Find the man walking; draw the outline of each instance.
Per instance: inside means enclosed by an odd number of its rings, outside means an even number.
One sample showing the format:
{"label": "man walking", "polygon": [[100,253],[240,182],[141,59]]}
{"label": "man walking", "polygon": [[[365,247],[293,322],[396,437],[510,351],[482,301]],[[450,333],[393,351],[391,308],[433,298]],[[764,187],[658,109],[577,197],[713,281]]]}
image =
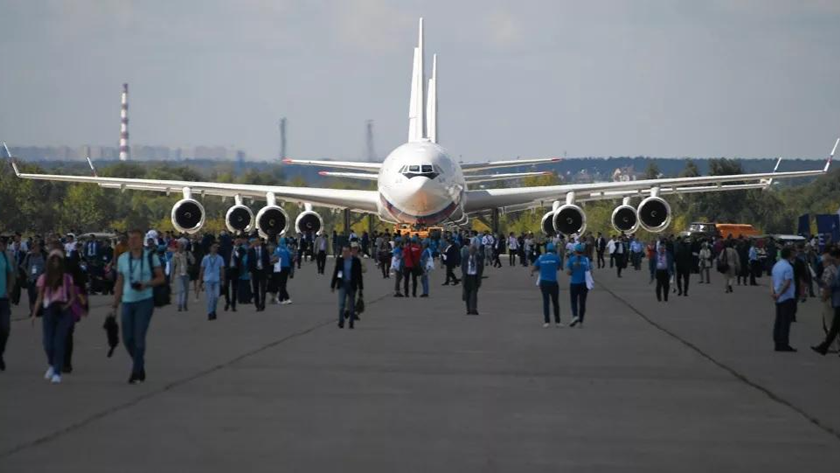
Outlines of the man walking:
{"label": "man walking", "polygon": [[676,272],[676,280],[678,296],[688,296],[688,292],[691,269],[692,261],[692,255],[689,243],[685,240],[681,238],[676,242],[675,249],[674,261]]}
{"label": "man walking", "polygon": [[510,232],[508,239],[509,266],[513,267],[516,263],[516,256],[519,251],[519,242],[514,232]]}
{"label": "man walking", "polygon": [[268,272],[271,268],[270,263],[270,256],[262,244],[260,238],[256,238],[251,240],[252,246],[248,253],[248,262],[256,311],[260,312],[265,310],[265,304],[267,277]]}
{"label": "man walking", "polygon": [[451,237],[447,241],[447,245],[444,251],[444,261],[446,269],[446,277],[443,285],[449,285],[451,280],[452,285],[456,285],[460,282],[454,272],[454,268],[460,264],[460,250],[456,242]]}
{"label": "man walking", "polygon": [[546,247],[546,253],[540,256],[535,262],[531,270],[532,276],[535,272],[539,272],[539,287],[542,295],[544,322],[543,327],[546,328],[550,327],[549,307],[550,303],[553,304],[554,322],[557,327],[563,327],[560,319],[559,296],[559,286],[557,278],[557,274],[561,266],[561,262],[555,251],[555,245],[549,242]]}
{"label": "man walking", "polygon": [[579,242],[574,249],[574,254],[569,257],[566,267],[567,273],[570,277],[570,290],[572,319],[569,327],[574,327],[579,324],[582,329],[586,311],[586,302],[588,291],[586,277],[586,273],[591,270],[591,263],[589,259],[585,254],[585,246]]}
{"label": "man walking", "polygon": [[837,273],[840,268],[840,250],[836,249],[831,254],[823,254],[823,263],[824,267],[821,282],[822,293],[825,306],[824,310],[823,325],[826,332],[826,336],[823,342],[816,346],[811,347],[814,351],[822,355],[826,355],[829,349],[835,341],[840,331],[840,274]]}
{"label": "man walking", "polygon": [[322,233],[317,236],[314,243],[316,254],[316,258],[317,270],[318,274],[325,274],[325,268],[327,255],[327,251],[329,244],[326,234]]}
{"label": "man walking", "polygon": [[154,309],[154,287],[166,283],[159,258],[150,250],[144,248],[143,233],[139,230],[131,230],[128,235],[128,251],[122,254],[118,259],[117,279],[114,292],[114,301],[112,307],[115,313],[122,304],[121,315],[123,342],[133,361],[132,370],[128,383],[132,384],[145,381],[145,359],[146,337]]}
{"label": "man walking", "polygon": [[665,243],[661,242],[658,247],[655,259],[656,296],[658,301],[662,301],[664,295],[664,301],[667,302],[670,289],[670,279],[673,272],[673,258]]}
{"label": "man walking", "polygon": [[477,245],[471,244],[467,247],[464,247],[461,251],[461,267],[463,283],[463,298],[466,303],[466,315],[479,315],[477,308],[477,294],[480,287],[484,264],[483,259],[478,251]]}
{"label": "man walking", "polygon": [[356,292],[358,291],[360,295],[363,291],[363,280],[362,267],[360,259],[352,255],[349,245],[345,245],[342,249],[342,253],[340,257],[336,258],[336,262],[331,283],[331,291],[334,292],[338,287],[339,291],[339,316],[338,327],[343,330],[345,323],[345,311],[349,313],[349,328],[353,329],[356,318],[355,314]]}
{"label": "man walking", "polygon": [[613,255],[615,261],[615,265],[617,272],[617,277],[621,279],[621,272],[626,266],[628,253],[629,253],[625,238],[626,237],[620,236],[615,242],[615,249]]}
{"label": "man walking", "polygon": [[218,254],[219,244],[213,244],[210,249],[210,253],[204,257],[201,263],[199,279],[201,282],[202,289],[204,289],[207,300],[207,306],[208,320],[216,320],[217,316],[216,309],[220,293],[221,286],[224,285],[224,259]]}
{"label": "man walking", "polygon": [[604,256],[607,246],[607,242],[601,232],[598,232],[595,244],[597,257],[597,269],[604,268],[606,265]]}
{"label": "man walking", "polygon": [[236,312],[236,307],[238,295],[238,287],[241,268],[242,264],[240,250],[242,243],[242,239],[238,237],[234,241],[233,245],[230,249],[229,254],[225,255],[225,264],[224,291],[225,305],[224,310],[226,311],[231,307],[233,312]]}
{"label": "man walking", "polygon": [[776,352],[796,352],[797,350],[789,345],[790,326],[793,320],[796,307],[795,284],[793,265],[794,254],[790,247],[786,247],[781,250],[781,258],[773,267],[771,272],[772,276],[771,295],[775,303],[776,312],[773,333]]}

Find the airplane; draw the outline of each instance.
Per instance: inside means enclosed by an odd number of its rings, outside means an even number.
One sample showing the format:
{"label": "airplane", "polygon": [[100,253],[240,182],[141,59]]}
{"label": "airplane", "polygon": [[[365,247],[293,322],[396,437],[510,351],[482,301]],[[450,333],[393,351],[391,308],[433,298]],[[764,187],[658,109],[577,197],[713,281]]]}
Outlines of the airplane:
{"label": "airplane", "polygon": [[[546,234],[583,234],[586,228],[586,213],[578,203],[595,200],[621,200],[610,217],[617,232],[631,233],[641,228],[651,232],[663,232],[669,225],[672,217],[670,205],[662,196],[679,194],[768,188],[775,179],[812,177],[827,173],[840,139],[836,141],[823,169],[778,173],[778,167],[771,173],[648,179],[632,181],[488,189],[476,188],[475,184],[489,180],[513,179],[542,174],[538,172],[483,174],[479,172],[497,169],[556,162],[559,158],[524,159],[479,163],[459,163],[438,143],[437,54],[432,56],[431,75],[425,83],[423,18],[420,18],[417,45],[414,49],[408,122],[408,140],[389,154],[382,163],[283,159],[288,164],[316,166],[338,170],[320,172],[324,176],[376,181],[377,190],[358,190],[145,179],[99,177],[90,162],[93,176],[38,174],[21,173],[7,146],[6,150],[17,177],[25,179],[96,184],[105,188],[181,193],[182,197],[172,208],[171,218],[174,229],[189,234],[199,232],[207,215],[197,196],[219,196],[235,200],[225,215],[226,227],[233,233],[257,231],[263,238],[273,238],[289,230],[289,215],[280,203],[298,204],[304,207],[294,223],[297,233],[324,231],[322,217],[312,209],[316,206],[375,215],[385,222],[419,227],[437,225],[466,225],[471,217],[519,211],[550,206],[540,222]],[[267,202],[255,215],[243,202],[245,198]],[[633,198],[642,199],[635,207],[631,203]]]}

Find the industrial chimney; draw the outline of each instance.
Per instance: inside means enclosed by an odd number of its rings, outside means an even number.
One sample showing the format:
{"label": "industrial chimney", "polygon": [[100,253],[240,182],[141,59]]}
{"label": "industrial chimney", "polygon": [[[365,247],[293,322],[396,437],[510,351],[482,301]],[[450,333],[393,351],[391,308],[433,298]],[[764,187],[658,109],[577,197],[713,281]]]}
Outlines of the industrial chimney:
{"label": "industrial chimney", "polygon": [[128,128],[128,84],[124,82],[121,98],[121,110],[120,115],[121,119],[119,147],[119,161],[127,161],[129,158],[129,145],[128,141],[129,137]]}

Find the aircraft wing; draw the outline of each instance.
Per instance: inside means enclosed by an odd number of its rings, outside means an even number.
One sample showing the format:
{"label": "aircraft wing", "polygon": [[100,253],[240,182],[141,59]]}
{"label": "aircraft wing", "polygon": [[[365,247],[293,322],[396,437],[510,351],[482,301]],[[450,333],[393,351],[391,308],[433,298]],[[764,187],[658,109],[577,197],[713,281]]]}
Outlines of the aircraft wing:
{"label": "aircraft wing", "polygon": [[91,183],[106,188],[152,191],[179,194],[187,187],[194,197],[205,195],[227,197],[241,196],[265,201],[268,193],[273,193],[278,201],[308,203],[318,206],[343,209],[348,208],[357,212],[370,213],[377,213],[378,192],[374,191],[300,187],[253,185],[244,184],[145,179],[118,178],[89,176],[39,174],[21,173],[14,161],[12,165],[18,178],[25,179],[77,183]]}
{"label": "aircraft wing", "polygon": [[484,182],[503,180],[518,179],[527,177],[544,176],[554,174],[550,171],[537,171],[535,172],[505,173],[483,175],[475,174],[467,174],[465,177],[467,184],[472,184]]}
{"label": "aircraft wing", "polygon": [[288,158],[281,161],[285,164],[289,164],[324,167],[330,168],[354,170],[359,170],[371,172],[378,172],[381,167],[381,163],[371,162],[341,161],[315,160],[304,160],[288,159]]}
{"label": "aircraft wing", "polygon": [[727,187],[733,184],[760,186],[766,186],[775,179],[786,179],[818,176],[827,173],[840,140],[838,139],[823,168],[819,170],[744,174],[720,176],[708,176],[650,179],[622,182],[609,182],[548,186],[477,190],[466,191],[466,201],[465,210],[469,213],[478,212],[489,209],[522,206],[540,206],[553,200],[564,200],[572,192],[575,201],[600,200],[609,200],[649,194],[653,188],[659,188],[661,193],[678,194],[682,193],[705,192],[712,190],[738,190],[744,187]]}
{"label": "aircraft wing", "polygon": [[559,158],[543,158],[539,159],[510,160],[481,163],[461,163],[462,172],[466,173],[501,168],[548,163],[558,162],[562,159]]}
{"label": "aircraft wing", "polygon": [[320,171],[318,174],[325,177],[334,177],[351,179],[376,181],[378,178],[378,174],[368,173],[344,172]]}

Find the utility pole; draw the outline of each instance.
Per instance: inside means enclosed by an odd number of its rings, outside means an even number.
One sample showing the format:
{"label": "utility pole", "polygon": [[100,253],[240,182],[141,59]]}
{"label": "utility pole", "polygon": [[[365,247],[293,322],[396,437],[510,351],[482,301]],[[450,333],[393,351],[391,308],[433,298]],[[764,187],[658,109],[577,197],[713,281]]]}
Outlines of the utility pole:
{"label": "utility pole", "polygon": [[287,149],[286,126],[286,118],[284,117],[279,120],[280,142],[280,146],[279,159],[281,161],[287,157]]}

